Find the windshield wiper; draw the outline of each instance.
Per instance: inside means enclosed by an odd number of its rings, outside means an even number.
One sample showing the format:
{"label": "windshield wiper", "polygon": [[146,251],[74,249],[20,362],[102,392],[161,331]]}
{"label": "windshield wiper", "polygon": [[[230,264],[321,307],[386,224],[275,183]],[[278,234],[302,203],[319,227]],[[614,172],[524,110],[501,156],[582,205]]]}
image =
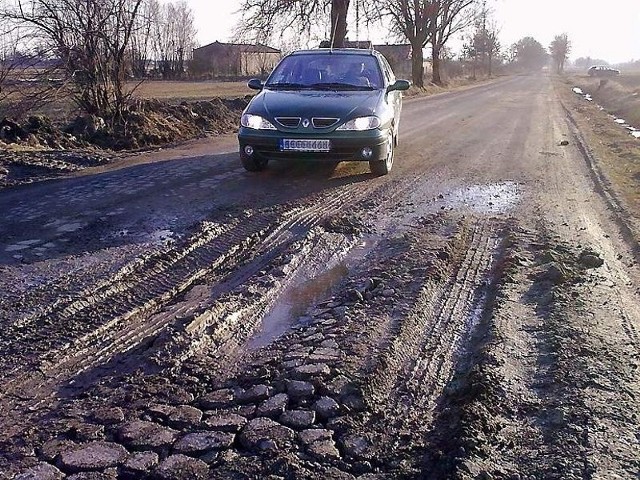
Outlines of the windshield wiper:
{"label": "windshield wiper", "polygon": [[267,84],[266,86],[267,88],[284,89],[299,89],[308,88],[308,86],[303,84],[297,83],[279,82],[281,83],[275,83]]}
{"label": "windshield wiper", "polygon": [[371,86],[365,85],[359,85],[347,83],[337,82],[328,82],[326,83],[316,83],[309,86],[309,88],[319,89],[336,90],[373,90],[376,88]]}

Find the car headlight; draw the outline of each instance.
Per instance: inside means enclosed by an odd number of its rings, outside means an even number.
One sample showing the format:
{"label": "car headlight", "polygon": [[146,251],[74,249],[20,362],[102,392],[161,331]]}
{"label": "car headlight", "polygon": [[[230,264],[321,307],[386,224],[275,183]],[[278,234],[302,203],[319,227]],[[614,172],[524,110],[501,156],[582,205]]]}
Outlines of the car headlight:
{"label": "car headlight", "polygon": [[276,127],[270,122],[266,119],[260,116],[251,114],[243,114],[241,118],[241,126],[249,128],[259,130],[276,130]]}
{"label": "car headlight", "polygon": [[371,130],[379,127],[381,123],[380,119],[375,116],[369,116],[365,117],[359,117],[348,121],[344,123],[344,124],[337,128],[337,130],[348,131],[360,131]]}

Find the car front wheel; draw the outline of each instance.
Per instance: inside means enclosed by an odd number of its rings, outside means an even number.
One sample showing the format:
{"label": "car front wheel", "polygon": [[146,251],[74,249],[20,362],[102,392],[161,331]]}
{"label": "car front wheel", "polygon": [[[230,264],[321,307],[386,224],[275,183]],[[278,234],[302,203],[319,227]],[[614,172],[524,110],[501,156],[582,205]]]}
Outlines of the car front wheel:
{"label": "car front wheel", "polygon": [[390,128],[388,133],[387,140],[387,154],[385,158],[381,160],[370,161],[369,163],[370,169],[373,174],[377,176],[382,176],[388,174],[392,168],[395,150],[395,141],[393,132],[393,128]]}
{"label": "car front wheel", "polygon": [[254,172],[263,171],[266,167],[268,163],[268,159],[257,158],[254,156],[249,156],[242,152],[241,151],[240,156],[241,162],[246,171]]}

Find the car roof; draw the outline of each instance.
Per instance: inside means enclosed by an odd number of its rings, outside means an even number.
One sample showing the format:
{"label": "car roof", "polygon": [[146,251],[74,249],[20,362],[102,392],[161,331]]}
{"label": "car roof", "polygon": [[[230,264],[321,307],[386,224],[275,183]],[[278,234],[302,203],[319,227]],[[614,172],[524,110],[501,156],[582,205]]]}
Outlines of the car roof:
{"label": "car roof", "polygon": [[358,55],[375,56],[380,54],[377,51],[368,49],[348,48],[319,48],[317,49],[299,50],[291,53],[292,56],[297,55],[328,55]]}

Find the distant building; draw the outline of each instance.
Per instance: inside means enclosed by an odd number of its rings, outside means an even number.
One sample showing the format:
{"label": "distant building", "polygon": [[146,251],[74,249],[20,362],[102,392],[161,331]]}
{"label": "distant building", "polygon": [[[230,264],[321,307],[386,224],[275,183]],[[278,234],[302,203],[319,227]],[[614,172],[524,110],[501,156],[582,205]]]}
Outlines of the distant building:
{"label": "distant building", "polygon": [[264,76],[271,72],[281,57],[281,51],[271,47],[259,44],[247,44],[223,43],[218,41],[193,50],[193,57],[192,70],[201,75],[209,75],[215,77],[235,77]]}

